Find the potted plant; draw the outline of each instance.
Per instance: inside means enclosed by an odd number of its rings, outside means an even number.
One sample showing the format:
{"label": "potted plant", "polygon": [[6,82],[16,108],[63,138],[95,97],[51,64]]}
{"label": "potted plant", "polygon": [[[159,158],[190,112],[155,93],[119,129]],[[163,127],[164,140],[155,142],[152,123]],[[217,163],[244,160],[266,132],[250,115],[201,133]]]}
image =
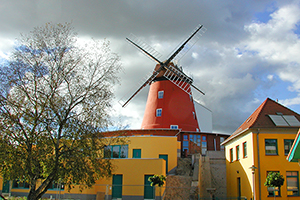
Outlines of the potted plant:
{"label": "potted plant", "polygon": [[155,175],[151,177],[149,177],[148,181],[152,183],[149,185],[153,186],[157,186],[156,185],[160,188],[160,199],[161,197],[161,187],[163,186],[166,179],[167,178],[163,175]]}
{"label": "potted plant", "polygon": [[274,196],[274,200],[276,197],[275,193],[276,189],[275,188],[281,189],[279,188],[283,185],[284,181],[284,177],[278,172],[269,172],[267,176],[266,180],[264,184],[266,186],[271,189],[268,189],[268,191],[273,191]]}

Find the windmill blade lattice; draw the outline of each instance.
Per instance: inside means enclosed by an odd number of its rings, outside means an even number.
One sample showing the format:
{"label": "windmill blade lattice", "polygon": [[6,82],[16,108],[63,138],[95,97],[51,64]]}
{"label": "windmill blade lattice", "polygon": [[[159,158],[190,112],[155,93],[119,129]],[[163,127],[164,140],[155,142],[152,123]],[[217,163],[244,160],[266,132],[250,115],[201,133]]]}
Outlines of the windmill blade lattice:
{"label": "windmill blade lattice", "polygon": [[180,78],[176,76],[174,76],[172,72],[170,74],[169,71],[168,71],[164,74],[164,78],[165,77],[170,81],[181,89],[185,92],[189,94],[190,95],[192,95],[190,87],[190,83],[189,85],[188,82],[185,81],[185,78]]}
{"label": "windmill blade lattice", "polygon": [[129,37],[125,39],[128,41],[132,44],[139,48],[142,52],[154,59],[156,61],[162,56],[161,54],[148,44],[141,39],[137,37],[133,34],[131,33]]}
{"label": "windmill blade lattice", "polygon": [[[199,40],[199,38],[206,30],[203,25],[199,25],[185,41],[171,54],[167,60],[163,62],[158,59],[161,55],[156,50],[146,43],[132,34],[130,35],[131,39],[127,38],[125,39],[128,41],[139,49],[148,56],[154,60],[161,66],[157,70],[157,67],[152,74],[145,77],[141,82],[141,86],[128,98],[126,98],[126,94],[119,102],[124,108],[128,104],[130,100],[140,92],[146,85],[151,83],[156,77],[160,72],[164,72],[163,76],[176,85],[184,91],[191,95],[191,86],[204,95],[204,93],[192,84],[193,80],[184,73],[178,68],[174,66],[171,62],[174,58],[181,57]],[[180,54],[182,50],[184,54]]]}
{"label": "windmill blade lattice", "polygon": [[[118,101],[121,105],[123,107],[125,107],[133,97],[137,95],[137,93],[141,91],[147,84],[151,83],[156,76],[160,71],[158,70],[156,71],[152,71],[147,74],[144,78],[140,80],[137,84],[137,85],[141,87],[137,87],[139,88],[133,87],[130,91],[130,92],[125,95]],[[131,94],[133,95],[130,95]]]}
{"label": "windmill blade lattice", "polygon": [[[174,59],[177,61],[179,61],[182,57],[186,56],[185,55],[194,45],[206,31],[207,29],[201,25],[198,25],[191,33],[189,37],[191,37],[196,31],[196,34],[185,44],[183,49],[178,53]],[[175,52],[180,46],[181,45],[178,45],[173,52]],[[168,57],[169,57],[173,54],[171,53]]]}
{"label": "windmill blade lattice", "polygon": [[202,91],[192,84],[193,82],[193,80],[176,67],[169,65],[167,70],[166,71],[163,76],[169,80],[171,82],[190,95],[192,95],[191,86],[199,92],[205,95]]}

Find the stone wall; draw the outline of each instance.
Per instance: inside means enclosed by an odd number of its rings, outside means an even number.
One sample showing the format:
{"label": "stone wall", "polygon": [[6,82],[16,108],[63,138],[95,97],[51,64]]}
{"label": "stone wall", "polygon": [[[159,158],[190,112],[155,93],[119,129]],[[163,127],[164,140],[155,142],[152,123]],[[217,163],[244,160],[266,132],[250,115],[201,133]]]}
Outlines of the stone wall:
{"label": "stone wall", "polygon": [[187,176],[169,175],[171,176],[167,176],[165,194],[163,195],[163,199],[166,200],[175,200],[173,199],[180,200],[185,200],[189,199],[191,187],[192,178],[191,176]]}
{"label": "stone wall", "polygon": [[210,193],[207,191],[215,189],[214,196],[219,197],[226,197],[227,193],[226,186],[226,163],[224,151],[208,151],[206,156],[200,156],[199,163],[199,186],[200,196],[203,197],[210,197]]}

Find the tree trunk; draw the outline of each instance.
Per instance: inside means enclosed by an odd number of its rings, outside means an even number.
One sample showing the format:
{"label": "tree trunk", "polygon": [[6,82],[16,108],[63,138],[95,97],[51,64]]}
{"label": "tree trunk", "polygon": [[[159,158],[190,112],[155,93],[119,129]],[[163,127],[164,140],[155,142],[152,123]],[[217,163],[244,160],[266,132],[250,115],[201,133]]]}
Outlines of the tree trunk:
{"label": "tree trunk", "polygon": [[40,186],[36,189],[36,182],[35,180],[30,188],[30,189],[29,193],[27,197],[27,200],[38,200],[42,198],[42,197],[47,191],[50,185],[52,184],[54,175],[53,174],[55,173],[53,173],[49,175],[48,178],[43,181]]}

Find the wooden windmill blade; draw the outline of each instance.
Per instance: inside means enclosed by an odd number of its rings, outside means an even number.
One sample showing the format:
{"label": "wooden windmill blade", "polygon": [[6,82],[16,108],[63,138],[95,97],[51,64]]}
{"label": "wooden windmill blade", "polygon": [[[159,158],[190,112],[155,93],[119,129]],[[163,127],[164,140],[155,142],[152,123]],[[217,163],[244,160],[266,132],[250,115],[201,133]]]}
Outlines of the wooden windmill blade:
{"label": "wooden windmill blade", "polygon": [[[159,60],[158,59],[157,57],[160,57],[160,54],[153,48],[152,47],[141,40],[136,38],[132,33],[130,37],[134,37],[136,39],[132,39],[126,38],[126,40],[135,46],[148,56],[158,63],[162,66],[163,63]],[[160,67],[159,69],[155,70],[154,71],[151,76],[145,76],[147,77],[143,79],[146,81],[143,81],[140,87],[134,91],[132,95],[128,97],[124,96],[119,102],[122,106],[123,107],[125,107],[144,87],[153,81],[156,77],[162,70],[164,68]]]}
{"label": "wooden windmill blade", "polygon": [[[190,85],[202,94],[204,95],[206,94],[192,84],[193,80],[189,77],[181,70],[177,67],[168,64],[176,57],[177,57],[182,50],[191,43],[192,39],[198,35],[200,35],[204,32],[199,31],[203,28],[203,25],[199,25],[192,33],[176,50],[168,59],[168,60],[164,62],[165,68],[167,68],[166,72],[164,73],[164,77],[176,85],[184,91],[191,95],[193,94],[191,94]],[[192,42],[192,46],[197,41],[199,40],[197,39],[197,40]]]}
{"label": "wooden windmill blade", "polygon": [[121,107],[125,107],[139,92],[154,79],[161,70],[156,70],[158,71],[154,71],[152,75],[150,75],[150,78],[148,74],[143,80],[140,81],[143,83],[139,84],[142,86],[139,87],[131,93],[129,94],[133,94],[132,95],[128,97],[128,95],[126,95],[119,100],[119,103],[123,106]]}
{"label": "wooden windmill blade", "polygon": [[191,83],[194,81],[189,77],[181,70],[177,67],[170,65],[171,61],[187,46],[188,46],[194,37],[201,33],[200,31],[203,27],[203,25],[199,25],[192,33],[171,55],[165,62],[161,62],[158,58],[159,55],[158,52],[144,42],[138,39],[132,39],[126,38],[126,40],[135,46],[144,53],[159,64],[159,67],[156,67],[152,75],[149,76],[133,94],[122,103],[122,99],[124,99],[124,97],[119,101],[122,105],[122,107],[125,107],[146,85],[151,83],[157,76],[161,76],[159,72],[163,72],[163,76],[169,80],[183,90],[191,95],[190,85],[201,93],[205,94]]}
{"label": "wooden windmill blade", "polygon": [[135,36],[136,35],[131,34],[130,37],[131,38],[126,38],[126,40],[135,46],[148,56],[158,63],[161,64],[161,61],[158,60],[159,57],[161,57],[161,54],[145,42]]}
{"label": "wooden windmill blade", "polygon": [[178,68],[171,65],[169,65],[168,68],[168,70],[166,70],[163,76],[173,83],[174,84],[190,95],[192,95],[190,88],[190,86],[191,86],[199,92],[204,95],[206,94],[194,85],[193,84],[193,80]]}
{"label": "wooden windmill blade", "polygon": [[[174,61],[174,59],[178,61],[179,60],[189,51],[200,38],[206,31],[207,30],[203,25],[199,24],[191,33],[187,40],[181,44],[178,45],[173,52],[174,52],[178,49],[183,45],[183,48],[182,46],[181,50],[173,59]],[[172,53],[171,53],[169,57],[171,57]]]}
{"label": "wooden windmill blade", "polygon": [[192,32],[192,34],[182,43],[184,44],[182,44],[177,48],[173,54],[171,54],[171,55],[165,63],[167,65],[178,55],[191,40],[191,39],[195,37],[197,33],[200,33],[198,32],[202,29],[203,25],[199,25],[199,28],[198,26],[194,32]]}

